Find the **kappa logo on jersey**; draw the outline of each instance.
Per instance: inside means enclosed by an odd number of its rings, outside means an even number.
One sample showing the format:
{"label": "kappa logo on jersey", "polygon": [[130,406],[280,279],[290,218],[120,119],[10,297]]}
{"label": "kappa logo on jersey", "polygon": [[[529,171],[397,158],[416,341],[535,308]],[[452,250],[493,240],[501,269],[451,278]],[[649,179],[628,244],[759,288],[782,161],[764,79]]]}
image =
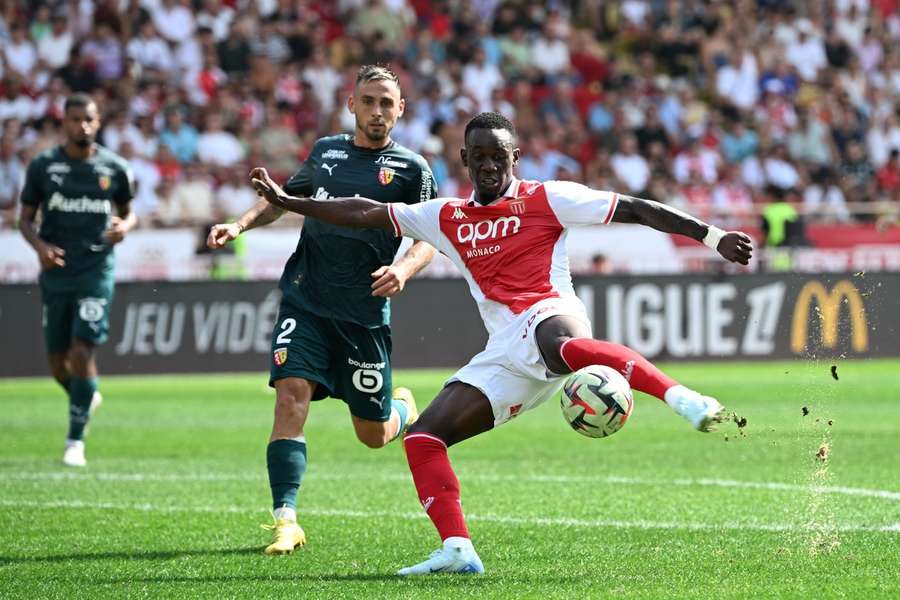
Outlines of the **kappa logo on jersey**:
{"label": "kappa logo on jersey", "polygon": [[509,235],[515,235],[519,231],[521,224],[520,218],[514,216],[507,216],[489,220],[480,221],[474,224],[470,223],[460,224],[457,229],[457,238],[460,243],[464,244],[471,243],[472,248],[476,247],[477,242],[481,241],[507,237]]}
{"label": "kappa logo on jersey", "polygon": [[50,180],[55,183],[59,186],[61,187],[63,184],[64,180],[64,176],[59,174],[51,174],[50,176]]}
{"label": "kappa logo on jersey", "polygon": [[402,168],[406,168],[409,166],[407,162],[397,160],[393,158],[386,156],[381,156],[375,160],[375,164],[383,165],[389,167]]}
{"label": "kappa logo on jersey", "polygon": [[462,211],[460,207],[456,206],[458,207],[455,207],[452,216],[451,214],[451,219],[459,220],[463,220],[467,218],[466,214]]}
{"label": "kappa logo on jersey", "polygon": [[329,149],[320,156],[324,160],[328,159],[339,160],[345,160],[349,157],[347,152],[343,150],[333,149]]}
{"label": "kappa logo on jersey", "polygon": [[393,180],[396,172],[394,169],[386,167],[381,167],[378,174],[378,181],[383,185],[389,185]]}
{"label": "kappa logo on jersey", "polygon": [[287,362],[288,348],[278,348],[273,353],[273,358],[276,366],[282,366]]}
{"label": "kappa logo on jersey", "polygon": [[513,214],[521,215],[525,213],[525,200],[514,200],[509,203],[510,208]]}
{"label": "kappa logo on jersey", "polygon": [[104,191],[108,190],[111,184],[111,178],[107,175],[101,175],[98,179],[99,187]]}
{"label": "kappa logo on jersey", "polygon": [[323,162],[322,164],[322,168],[328,171],[329,175],[333,175],[333,169],[337,166],[339,166],[337,164],[329,165],[328,164]]}

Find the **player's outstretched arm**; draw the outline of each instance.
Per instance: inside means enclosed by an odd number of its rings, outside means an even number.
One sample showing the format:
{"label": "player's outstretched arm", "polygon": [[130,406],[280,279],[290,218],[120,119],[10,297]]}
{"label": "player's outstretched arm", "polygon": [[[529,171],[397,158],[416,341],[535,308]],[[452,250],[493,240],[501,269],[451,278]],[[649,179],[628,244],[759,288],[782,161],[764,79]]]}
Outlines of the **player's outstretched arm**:
{"label": "player's outstretched arm", "polygon": [[227,242],[232,241],[245,231],[270,224],[282,216],[286,211],[264,200],[260,200],[257,204],[252,207],[232,223],[220,223],[212,226],[207,238],[207,246],[212,249],[222,248]]}
{"label": "player's outstretched arm", "polygon": [[264,168],[256,167],[250,173],[251,182],[258,194],[271,204],[282,209],[315,218],[328,223],[354,228],[362,228],[393,229],[387,205],[376,201],[358,197],[340,198],[333,198],[323,201],[312,198],[302,198],[290,196],[276,183],[271,179]]}
{"label": "player's outstretched arm", "polygon": [[716,250],[727,260],[747,265],[752,255],[752,240],[747,234],[737,231],[724,231],[676,209],[655,201],[620,195],[612,221],[622,223],[636,223],[648,226],[663,232],[681,234],[699,241]]}

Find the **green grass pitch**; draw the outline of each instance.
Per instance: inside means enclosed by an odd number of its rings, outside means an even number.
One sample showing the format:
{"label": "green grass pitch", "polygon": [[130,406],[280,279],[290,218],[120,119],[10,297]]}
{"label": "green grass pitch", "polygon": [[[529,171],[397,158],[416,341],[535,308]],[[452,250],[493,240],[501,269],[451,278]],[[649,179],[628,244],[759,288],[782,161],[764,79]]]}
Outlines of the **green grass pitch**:
{"label": "green grass pitch", "polygon": [[[632,419],[620,433],[601,441],[580,437],[566,426],[552,401],[485,435],[451,449],[472,534],[488,573],[481,577],[438,576],[399,580],[394,570],[424,559],[440,542],[418,505],[400,445],[370,451],[355,440],[346,408],[334,399],[314,404],[306,430],[310,464],[300,495],[299,514],[310,544],[287,557],[266,557],[260,552],[269,538],[258,526],[270,518],[264,455],[274,402],[264,374],[103,378],[104,405],[92,421],[87,470],[66,470],[60,463],[66,416],[64,394],[48,379],[0,380],[0,598],[585,598],[898,598],[900,572],[900,361],[840,361],[835,381],[828,362],[672,364],[669,371],[687,385],[717,396],[748,423],[742,430],[732,423],[713,434],[698,434],[659,401],[639,394]],[[423,406],[439,390],[445,371],[399,371],[394,382],[412,387]],[[815,458],[827,446],[827,461]]]}

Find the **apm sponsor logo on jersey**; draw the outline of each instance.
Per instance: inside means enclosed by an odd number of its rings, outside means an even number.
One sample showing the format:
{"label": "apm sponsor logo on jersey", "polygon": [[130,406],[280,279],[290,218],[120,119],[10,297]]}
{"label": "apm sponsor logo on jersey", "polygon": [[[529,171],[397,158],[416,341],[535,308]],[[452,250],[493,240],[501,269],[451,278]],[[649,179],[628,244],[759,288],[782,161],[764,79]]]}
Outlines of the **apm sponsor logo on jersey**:
{"label": "apm sponsor logo on jersey", "polygon": [[466,258],[472,258],[494,254],[500,250],[500,244],[495,244],[482,247],[477,247],[478,242],[500,239],[518,233],[521,225],[520,219],[515,216],[505,216],[490,220],[483,220],[476,223],[462,223],[457,228],[457,240],[462,244],[471,244],[472,248],[466,251]]}
{"label": "apm sponsor logo on jersey", "polygon": [[60,192],[55,192],[50,198],[46,210],[73,213],[111,214],[111,202],[107,199],[95,199],[84,196],[77,198],[66,198]]}
{"label": "apm sponsor logo on jersey", "polygon": [[386,167],[381,167],[378,174],[378,180],[381,184],[385,186],[390,184],[393,180],[396,172],[394,169]]}
{"label": "apm sponsor logo on jersey", "polygon": [[348,153],[343,150],[333,149],[329,149],[322,154],[321,157],[322,160],[345,160],[349,158]]}
{"label": "apm sponsor logo on jersey", "polygon": [[375,160],[375,164],[387,166],[388,167],[401,168],[405,169],[409,166],[407,162],[397,160],[393,158],[386,156],[380,156]]}

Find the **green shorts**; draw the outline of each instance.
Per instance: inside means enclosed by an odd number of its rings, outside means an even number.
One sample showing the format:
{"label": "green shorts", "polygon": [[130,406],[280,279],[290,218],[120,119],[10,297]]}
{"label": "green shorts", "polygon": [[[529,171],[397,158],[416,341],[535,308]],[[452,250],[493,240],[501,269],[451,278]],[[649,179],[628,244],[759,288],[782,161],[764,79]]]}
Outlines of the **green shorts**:
{"label": "green shorts", "polygon": [[344,401],[354,416],[367,420],[383,422],[390,419],[392,385],[390,359],[391,345],[390,326],[369,328],[353,323],[320,317],[282,300],[272,336],[272,353],[270,373],[270,385],[282,378],[297,377],[318,383],[312,399],[320,400],[330,396]]}
{"label": "green shorts", "polygon": [[76,290],[57,291],[51,290],[42,282],[41,286],[43,310],[42,319],[47,353],[63,353],[70,347],[73,338],[78,338],[96,346],[102,344],[107,340],[109,329],[109,318],[114,292],[114,283],[112,279],[103,277],[93,284]]}

